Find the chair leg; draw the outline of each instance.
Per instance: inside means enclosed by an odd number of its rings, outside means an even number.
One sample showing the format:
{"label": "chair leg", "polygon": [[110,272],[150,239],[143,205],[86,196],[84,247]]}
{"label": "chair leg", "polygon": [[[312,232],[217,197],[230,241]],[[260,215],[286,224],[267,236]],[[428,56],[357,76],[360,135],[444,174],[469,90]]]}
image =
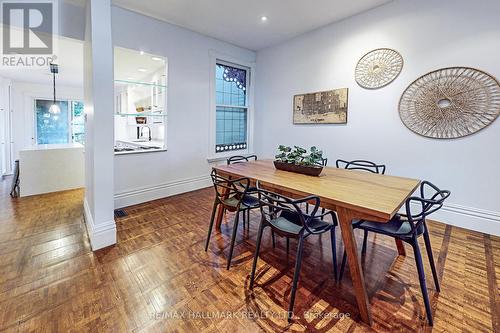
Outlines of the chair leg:
{"label": "chair leg", "polygon": [[288,313],[288,321],[290,321],[293,313],[294,304],[295,300],[295,296],[298,282],[301,266],[303,248],[304,238],[301,236],[299,239],[295,268],[293,280],[291,293],[289,306]]}
{"label": "chair leg", "polygon": [[214,201],[214,203],[211,218],[206,241],[205,248],[205,252],[207,251],[211,234],[213,226],[215,219],[215,215],[217,210],[218,204],[217,200]]}
{"label": "chair leg", "polygon": [[336,246],[336,242],[335,227],[332,227],[331,231],[330,232],[331,237],[332,255],[333,261],[334,275],[334,279],[337,280],[338,273],[337,270],[337,261]]}
{"label": "chair leg", "polygon": [[343,256],[341,266],[339,274],[339,276],[338,280],[341,281],[345,268],[347,259],[347,255],[345,250],[344,249]]}
{"label": "chair leg", "polygon": [[422,293],[428,321],[430,326],[433,326],[432,310],[431,309],[425,278],[425,274],[420,251],[417,239],[416,240],[416,236],[413,240],[412,247],[413,247],[416,264],[419,277],[419,280]]}
{"label": "chair leg", "polygon": [[310,213],[309,212],[309,203],[306,203],[306,214]]}
{"label": "chair leg", "polygon": [[432,272],[434,281],[435,287],[438,292],[440,292],[440,287],[437,273],[434,261],[431,245],[430,239],[427,227],[424,223],[425,230],[423,235],[426,249]]}
{"label": "chair leg", "polygon": [[274,230],[272,230],[272,245],[274,249],[276,247],[275,236]]}
{"label": "chair leg", "polygon": [[364,230],[363,242],[362,249],[362,254],[365,254],[366,252],[367,245],[368,231],[366,230]]}
{"label": "chair leg", "polygon": [[230,248],[229,255],[227,263],[227,270],[229,270],[232,258],[232,257],[234,246],[235,241],[237,233],[239,218],[239,213],[238,211],[235,215],[234,225],[233,226],[233,230]]}
{"label": "chair leg", "polygon": [[257,261],[259,256],[261,241],[262,236],[264,228],[264,222],[262,221],[261,220],[257,237],[256,248],[253,261],[251,274],[250,281],[250,289],[253,289],[255,273]]}
{"label": "chair leg", "polygon": [[250,209],[248,209],[247,212],[247,226],[249,230],[250,222]]}
{"label": "chair leg", "polygon": [[[327,209],[323,208],[321,210],[321,215],[325,214],[326,210]],[[324,216],[323,217],[322,215],[321,220],[324,220]]]}

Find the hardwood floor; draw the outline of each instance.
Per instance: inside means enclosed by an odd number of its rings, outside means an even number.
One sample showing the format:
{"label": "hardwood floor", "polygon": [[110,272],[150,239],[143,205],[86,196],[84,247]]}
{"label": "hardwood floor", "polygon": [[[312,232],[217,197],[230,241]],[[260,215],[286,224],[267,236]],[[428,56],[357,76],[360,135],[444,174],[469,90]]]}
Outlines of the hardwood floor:
{"label": "hardwood floor", "polygon": [[220,233],[213,232],[208,253],[203,250],[213,199],[212,188],[205,189],[127,208],[128,217],[117,218],[118,245],[92,253],[82,218],[83,191],[78,190],[12,200],[8,195],[9,179],[0,183],[0,332],[255,332],[259,331],[336,332],[500,332],[500,238],[437,223],[430,223],[431,238],[441,283],[442,293],[435,293],[427,258],[423,257],[435,320],[434,328],[427,326],[414,260],[409,247],[407,257],[398,257],[393,239],[370,235],[367,254],[362,258],[368,293],[372,307],[374,323],[371,328],[361,323],[353,294],[348,269],[340,285],[333,280],[329,237],[315,238],[306,241],[301,275],[295,308],[296,319],[292,325],[287,325],[286,316],[294,263],[296,243],[292,241],[288,259],[285,250],[285,240],[277,238],[277,246],[273,250],[268,229],[263,240],[254,293],[247,289],[259,218],[258,211],[252,212],[250,229],[244,231],[241,222],[231,270],[227,271],[225,265],[232,223],[232,215],[226,216]]}

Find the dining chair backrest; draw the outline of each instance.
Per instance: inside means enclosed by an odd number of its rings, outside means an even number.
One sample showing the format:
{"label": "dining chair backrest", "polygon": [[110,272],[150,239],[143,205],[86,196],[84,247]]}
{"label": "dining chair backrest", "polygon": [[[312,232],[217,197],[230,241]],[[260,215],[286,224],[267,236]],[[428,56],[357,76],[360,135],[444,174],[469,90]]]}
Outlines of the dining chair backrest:
{"label": "dining chair backrest", "polygon": [[236,156],[232,156],[227,159],[227,165],[247,162],[253,160],[257,160],[257,155],[251,155],[247,156],[239,155],[234,155]]}
{"label": "dining chair backrest", "polygon": [[[301,226],[310,233],[313,233],[308,226],[311,220],[316,214],[320,206],[320,199],[316,196],[310,196],[299,199],[292,199],[280,194],[258,188],[258,196],[262,218],[269,222],[280,217],[291,218],[293,222]],[[313,206],[311,213],[306,216],[302,210],[300,205],[307,202]]]}
{"label": "dining chair backrest", "polygon": [[377,164],[373,162],[365,160],[359,160],[347,161],[340,159],[339,158],[336,162],[336,167],[338,168],[342,168],[352,170],[359,170],[366,171],[379,174],[385,174],[386,166],[381,164]]}
{"label": "dining chair backrest", "polygon": [[321,165],[323,166],[327,166],[328,162],[328,158],[321,158]]}
{"label": "dining chair backrest", "polygon": [[216,196],[216,200],[221,203],[225,206],[230,210],[237,210],[240,206],[243,199],[247,193],[249,187],[250,181],[248,178],[229,179],[221,176],[213,168],[211,175],[215,191]]}
{"label": "dining chair backrest", "polygon": [[428,181],[423,181],[420,185],[420,197],[414,196],[408,198],[405,203],[406,215],[412,226],[412,231],[425,221],[426,217],[442,208],[444,201],[450,196],[451,192],[448,190],[442,190],[430,182]]}

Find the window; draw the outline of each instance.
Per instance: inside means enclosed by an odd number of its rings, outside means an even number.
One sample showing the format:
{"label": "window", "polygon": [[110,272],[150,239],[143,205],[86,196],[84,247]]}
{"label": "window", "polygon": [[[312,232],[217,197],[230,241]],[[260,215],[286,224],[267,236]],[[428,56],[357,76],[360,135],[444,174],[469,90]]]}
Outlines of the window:
{"label": "window", "polygon": [[72,119],[72,136],[73,142],[77,142],[83,145],[85,141],[84,130],[85,123],[84,106],[83,102],[79,101],[71,101]]}
{"label": "window", "polygon": [[49,107],[53,104],[53,100],[39,99],[35,99],[35,120],[36,144],[60,144],[74,142],[84,143],[84,120],[83,103],[79,101],[58,101],[56,102],[62,112],[55,114],[49,113]]}
{"label": "window", "polygon": [[236,150],[242,150],[247,148],[247,143],[248,101],[247,90],[249,79],[249,69],[218,62],[216,64],[215,96],[216,120],[216,128],[215,153]]}

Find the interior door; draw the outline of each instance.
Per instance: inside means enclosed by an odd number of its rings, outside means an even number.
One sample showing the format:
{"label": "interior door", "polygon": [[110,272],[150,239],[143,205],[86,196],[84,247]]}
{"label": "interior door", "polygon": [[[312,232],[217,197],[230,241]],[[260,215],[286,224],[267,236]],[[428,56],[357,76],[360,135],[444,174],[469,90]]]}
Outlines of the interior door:
{"label": "interior door", "polygon": [[11,171],[11,167],[9,166],[10,160],[10,116],[10,85],[8,81],[0,79],[0,176],[3,176],[7,174]]}

